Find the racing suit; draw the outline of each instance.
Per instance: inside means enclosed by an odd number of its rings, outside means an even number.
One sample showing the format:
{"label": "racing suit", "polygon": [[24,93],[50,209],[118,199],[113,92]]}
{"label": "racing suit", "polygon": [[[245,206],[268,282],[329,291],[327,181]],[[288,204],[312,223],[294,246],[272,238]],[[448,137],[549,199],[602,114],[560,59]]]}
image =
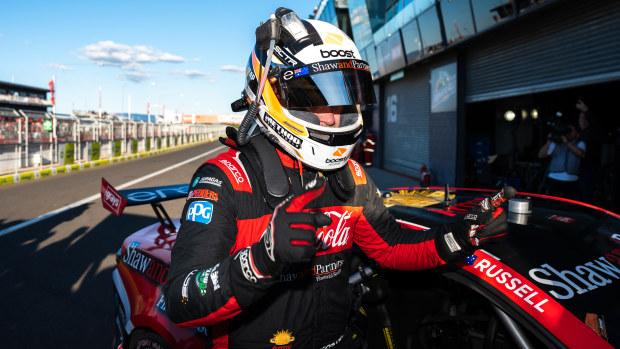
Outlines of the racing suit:
{"label": "racing suit", "polygon": [[[375,260],[383,267],[405,270],[415,270],[435,267],[446,263],[450,256],[435,240],[438,233],[435,229],[414,231],[403,228],[388,212],[375,185],[356,161],[349,160],[343,171],[351,174],[354,182],[349,196],[344,198],[333,185],[328,185],[322,194],[307,206],[309,210],[322,212],[332,219],[331,225],[316,229],[316,254],[309,264],[290,265],[281,275],[257,278],[249,271],[252,262],[248,247],[258,241],[269,223],[273,212],[272,197],[249,155],[234,148],[204,163],[193,175],[176,242],[172,250],[170,275],[164,289],[169,317],[181,326],[190,327],[210,326],[211,345],[218,348],[331,348],[341,342],[346,331],[353,301],[348,282],[353,244],[357,244],[366,255]],[[290,193],[302,194],[302,180],[307,183],[321,174],[300,167],[299,163],[278,150],[277,155],[290,184]]]}

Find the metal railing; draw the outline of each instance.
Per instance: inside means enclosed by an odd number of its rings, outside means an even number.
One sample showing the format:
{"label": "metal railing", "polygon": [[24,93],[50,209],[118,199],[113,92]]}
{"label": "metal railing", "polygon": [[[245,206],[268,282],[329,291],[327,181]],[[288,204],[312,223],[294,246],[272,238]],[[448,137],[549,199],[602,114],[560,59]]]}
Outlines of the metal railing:
{"label": "metal railing", "polygon": [[151,123],[120,119],[92,118],[83,118],[75,116],[18,110],[14,113],[0,113],[0,175],[20,172],[26,169],[60,166],[132,155],[139,156],[144,153],[165,150],[193,143],[213,140],[225,135],[226,124],[177,124]]}

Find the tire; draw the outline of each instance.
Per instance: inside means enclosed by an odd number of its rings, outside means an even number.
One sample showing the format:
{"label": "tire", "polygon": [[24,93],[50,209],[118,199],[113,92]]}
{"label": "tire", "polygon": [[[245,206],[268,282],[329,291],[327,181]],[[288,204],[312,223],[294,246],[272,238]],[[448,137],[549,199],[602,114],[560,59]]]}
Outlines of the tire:
{"label": "tire", "polygon": [[136,330],[131,336],[130,340],[129,349],[172,349],[168,344],[161,336],[154,332],[147,330]]}

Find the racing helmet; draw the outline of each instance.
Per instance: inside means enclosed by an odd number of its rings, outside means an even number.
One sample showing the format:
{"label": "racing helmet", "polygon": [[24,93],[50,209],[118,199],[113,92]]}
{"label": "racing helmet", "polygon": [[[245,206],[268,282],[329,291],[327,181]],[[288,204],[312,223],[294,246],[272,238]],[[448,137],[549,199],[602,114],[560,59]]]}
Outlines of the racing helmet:
{"label": "racing helmet", "polygon": [[[243,97],[248,101],[260,100],[260,104],[255,121],[261,130],[267,134],[268,138],[293,157],[309,167],[320,170],[335,170],[345,165],[362,131],[363,126],[361,106],[375,103],[374,89],[369,64],[363,60],[353,41],[335,25],[315,20],[300,20],[292,10],[280,8],[275,12],[282,29],[269,57],[267,50],[256,45],[250,55],[246,69],[246,81]],[[320,126],[319,118],[313,111],[324,109],[333,106],[340,114],[340,122],[336,127]],[[261,95],[257,96],[261,75],[269,70]]]}

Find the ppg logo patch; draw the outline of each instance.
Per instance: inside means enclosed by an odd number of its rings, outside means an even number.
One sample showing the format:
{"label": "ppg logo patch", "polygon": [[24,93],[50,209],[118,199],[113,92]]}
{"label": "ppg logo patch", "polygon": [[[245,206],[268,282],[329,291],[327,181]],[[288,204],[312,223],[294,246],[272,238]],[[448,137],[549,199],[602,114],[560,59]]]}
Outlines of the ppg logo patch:
{"label": "ppg logo patch", "polygon": [[209,202],[203,201],[196,201],[191,204],[188,209],[186,217],[187,220],[201,223],[206,224],[210,223],[212,216],[213,209],[213,205]]}

